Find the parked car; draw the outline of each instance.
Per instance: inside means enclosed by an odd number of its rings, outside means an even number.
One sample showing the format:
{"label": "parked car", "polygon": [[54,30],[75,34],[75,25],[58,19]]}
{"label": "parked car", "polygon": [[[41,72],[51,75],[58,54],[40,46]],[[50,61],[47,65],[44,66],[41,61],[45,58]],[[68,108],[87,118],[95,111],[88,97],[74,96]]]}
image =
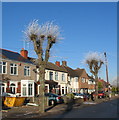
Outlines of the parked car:
{"label": "parked car", "polygon": [[106,96],[105,92],[103,91],[98,91],[98,98],[105,98]]}
{"label": "parked car", "polygon": [[90,94],[86,93],[83,93],[83,94],[86,99],[90,99]]}
{"label": "parked car", "polygon": [[73,93],[74,95],[74,99],[80,98],[84,98],[84,95],[80,93]]}
{"label": "parked car", "polygon": [[63,103],[63,99],[62,96],[56,94],[50,93],[45,93],[45,96],[48,96],[49,101],[49,105],[55,105],[61,103]]}

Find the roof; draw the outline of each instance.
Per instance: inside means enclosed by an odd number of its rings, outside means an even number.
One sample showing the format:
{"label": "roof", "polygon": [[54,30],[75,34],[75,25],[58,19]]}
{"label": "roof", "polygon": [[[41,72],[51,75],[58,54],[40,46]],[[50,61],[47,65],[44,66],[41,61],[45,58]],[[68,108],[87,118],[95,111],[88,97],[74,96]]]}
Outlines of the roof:
{"label": "roof", "polygon": [[85,69],[83,69],[77,68],[75,71],[78,76],[78,77],[82,77],[80,76],[87,78],[89,78],[88,74],[86,73]]}
{"label": "roof", "polygon": [[76,72],[76,71],[71,68],[67,66],[62,66],[69,74],[71,77],[78,77],[77,73]]}
{"label": "roof", "polygon": [[81,69],[79,68],[75,70],[75,71],[79,77],[81,76],[84,70],[85,69]]}
{"label": "roof", "polygon": [[46,67],[46,69],[54,70],[64,72],[68,73],[67,72],[61,65],[60,67],[50,62],[49,61]]}
{"label": "roof", "polygon": [[0,56],[5,59],[14,60],[15,61],[28,63],[33,64],[30,60],[26,59],[19,54],[20,53],[14,52],[9,50],[3,49],[0,48]]}
{"label": "roof", "polygon": [[[56,64],[49,62],[48,62],[46,67],[47,68],[45,69],[58,71],[65,72],[67,73],[66,69],[65,69],[61,66],[57,66]],[[37,62],[35,63],[35,60],[37,59],[29,57],[27,58],[32,61],[33,63],[34,61],[34,64],[37,64]]]}
{"label": "roof", "polygon": [[83,77],[88,78],[89,78],[87,73],[86,73],[85,69],[76,68],[78,69],[73,69],[67,66],[63,66],[62,64],[63,69],[64,67],[65,69],[71,77],[81,77],[83,74]]}

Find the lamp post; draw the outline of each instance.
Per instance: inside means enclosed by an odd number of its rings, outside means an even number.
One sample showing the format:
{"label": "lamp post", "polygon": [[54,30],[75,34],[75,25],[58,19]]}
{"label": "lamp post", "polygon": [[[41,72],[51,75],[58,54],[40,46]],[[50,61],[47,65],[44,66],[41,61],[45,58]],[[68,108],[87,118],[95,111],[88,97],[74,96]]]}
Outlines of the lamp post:
{"label": "lamp post", "polygon": [[104,52],[105,59],[106,67],[106,72],[107,84],[108,94],[109,92],[109,83],[108,74],[108,70],[107,59],[106,52]]}

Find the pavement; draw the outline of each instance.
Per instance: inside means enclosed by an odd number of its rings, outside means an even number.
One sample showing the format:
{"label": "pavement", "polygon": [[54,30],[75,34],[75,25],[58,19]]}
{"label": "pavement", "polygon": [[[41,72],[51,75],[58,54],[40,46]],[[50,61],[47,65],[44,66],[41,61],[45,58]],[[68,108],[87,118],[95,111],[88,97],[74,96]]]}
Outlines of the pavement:
{"label": "pavement", "polygon": [[[8,108],[4,108],[2,111],[1,109],[2,115],[3,120],[5,118],[44,118],[50,115],[54,115],[61,114],[68,111],[67,110],[68,105],[66,104],[59,104],[55,106],[51,106],[46,108],[46,112],[42,114],[40,113],[39,112],[39,106],[24,106],[18,107]],[[81,108],[97,104],[104,102],[109,101],[109,99],[98,99],[96,102],[94,101],[89,100],[84,102],[82,103],[84,104],[78,103],[77,103],[70,105],[71,109],[74,109]],[[112,99],[116,99],[118,97],[112,97],[114,98],[110,98]]]}

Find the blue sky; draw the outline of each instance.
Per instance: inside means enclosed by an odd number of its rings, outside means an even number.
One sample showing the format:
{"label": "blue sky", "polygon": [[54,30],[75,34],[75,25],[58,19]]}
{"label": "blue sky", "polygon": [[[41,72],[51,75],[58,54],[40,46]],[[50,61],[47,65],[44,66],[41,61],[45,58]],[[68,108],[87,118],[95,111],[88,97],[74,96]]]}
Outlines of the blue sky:
{"label": "blue sky", "polygon": [[[2,19],[3,25],[2,32],[2,48],[7,49],[14,51],[20,52],[21,48],[23,48],[24,46],[24,35],[22,31],[25,30],[25,26],[27,26],[29,22],[33,20],[34,19],[38,19],[41,24],[47,21],[53,21],[60,26],[61,30],[61,34],[65,38],[62,40],[54,46],[53,47],[51,51],[51,56],[57,56],[59,57],[50,57],[50,61],[54,62],[57,60],[59,61],[66,60],[68,65],[69,66],[75,69],[75,68],[79,67],[80,68],[85,68],[88,73],[90,74],[90,73],[86,65],[82,64],[82,62],[84,58],[86,53],[90,51],[96,51],[101,53],[106,52],[107,52],[108,61],[109,75],[109,79],[110,81],[117,76],[117,3],[115,2],[100,2],[96,3],[92,2],[74,2],[76,3],[64,2],[57,3],[49,2],[44,3],[42,2],[25,2],[20,2],[14,3],[12,2],[10,3],[7,2],[2,4]],[[29,56],[34,57],[36,57],[34,51],[33,53],[33,48],[28,45],[25,44],[25,47],[29,52]],[[99,76],[106,80],[105,70],[105,66],[104,65],[99,73]]]}

